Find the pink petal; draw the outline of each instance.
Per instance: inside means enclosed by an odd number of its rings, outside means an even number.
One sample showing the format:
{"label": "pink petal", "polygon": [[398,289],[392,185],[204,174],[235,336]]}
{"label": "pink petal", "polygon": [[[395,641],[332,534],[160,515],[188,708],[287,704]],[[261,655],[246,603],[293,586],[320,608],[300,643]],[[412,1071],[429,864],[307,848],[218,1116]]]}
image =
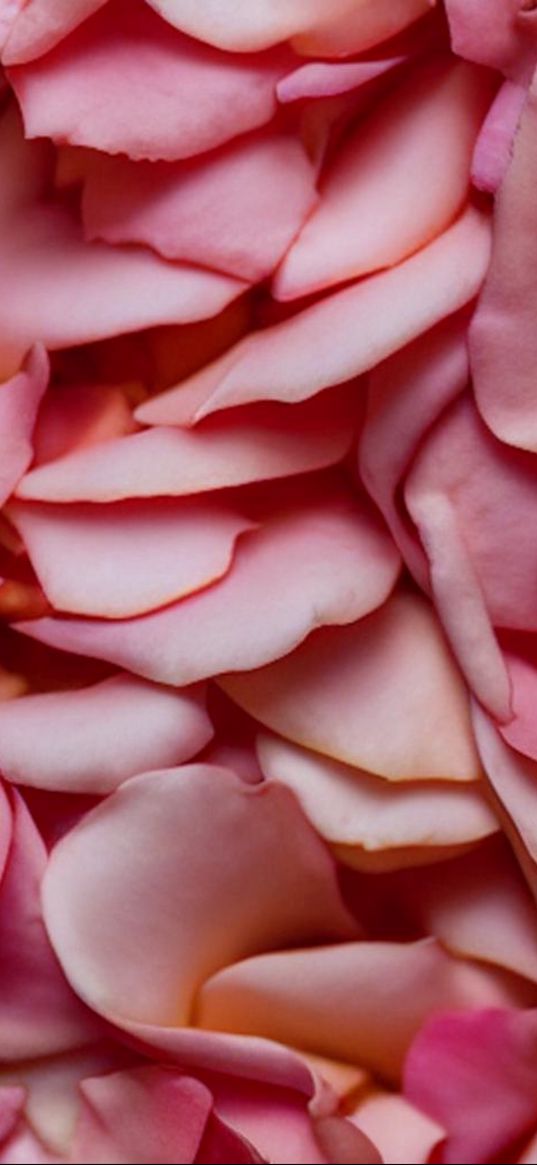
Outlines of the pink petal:
{"label": "pink petal", "polygon": [[50,159],[48,146],[43,143],[25,143],[12,110],[0,120],[0,151],[5,161],[0,190],[1,240],[1,259],[3,278],[11,293],[3,296],[0,308],[0,340],[13,360],[19,358],[37,337],[51,349],[79,344],[158,324],[187,322],[215,314],[243,290],[243,284],[229,277],[180,265],[168,264],[144,249],[115,249],[103,244],[85,244],[76,218],[67,206],[46,202],[46,180]]}
{"label": "pink petal", "polygon": [[54,607],[61,611],[113,619],[140,615],[190,595],[224,576],[231,566],[236,541],[239,535],[252,528],[252,523],[221,503],[156,499],[151,501],[129,502],[108,506],[59,506],[16,501],[9,506],[8,515],[23,539],[32,564],[45,593]]}
{"label": "pink petal", "polygon": [[34,455],[34,466],[56,459],[75,449],[132,432],[136,429],[126,395],[119,386],[96,384],[69,385],[51,386],[41,406],[33,435]]}
{"label": "pink petal", "polygon": [[529,92],[514,143],[512,160],[496,199],[492,260],[489,272],[470,331],[470,353],[477,404],[487,424],[500,439],[529,450],[537,450],[537,429],[534,398],[534,371],[537,355],[534,320],[537,286],[534,273],[537,265],[537,220],[533,190],[537,180],[537,85],[535,81]]}
{"label": "pink petal", "polygon": [[134,162],[124,157],[99,157],[89,170],[83,187],[82,213],[86,237],[113,243],[145,243],[167,259],[197,263],[254,282],[264,279],[277,265],[316,202],[314,170],[299,139],[277,133],[245,137],[208,156],[190,163],[166,163]]}
{"label": "pink petal", "polygon": [[530,12],[524,12],[522,0],[445,0],[451,34],[452,46],[455,54],[502,71],[510,77],[525,79],[532,70],[537,56],[537,38],[535,21]]}
{"label": "pink petal", "polygon": [[507,654],[505,658],[511,685],[512,697],[512,717],[507,723],[500,726],[501,735],[511,746],[527,756],[537,761],[537,723],[535,717],[535,710],[537,695],[537,670],[534,662],[513,654]]}
{"label": "pink petal", "polygon": [[54,849],[44,881],[44,908],[48,930],[64,969],[80,996],[120,1025],[125,1020],[180,1027],[188,1022],[198,984],[220,967],[255,952],[322,933],[335,937],[349,934],[350,920],[339,899],[334,873],[325,851],[286,790],[270,785],[248,786],[226,770],[199,765],[154,773],[132,779],[80,822]]}
{"label": "pink petal", "polygon": [[46,353],[40,346],[34,348],[26,359],[22,368],[6,383],[0,385],[0,439],[2,454],[0,465],[0,506],[7,499],[30,464],[33,456],[32,443],[32,435],[39,404],[47,386],[49,369]]}
{"label": "pink petal", "polygon": [[242,707],[262,723],[296,743],[343,762],[395,781],[433,779],[464,781],[479,777],[479,765],[471,732],[467,694],[428,603],[414,595],[398,593],[371,616],[349,627],[321,629],[285,659],[248,675],[227,675],[221,682],[226,692]]}
{"label": "pink petal", "polygon": [[325,840],[337,847],[338,857],[354,865],[360,865],[361,852],[390,858],[390,851],[396,851],[395,862],[403,864],[404,849],[424,848],[429,861],[434,860],[436,848],[464,845],[497,831],[499,825],[479,790],[455,784],[404,786],[389,784],[370,774],[300,748],[274,736],[262,735],[257,739],[257,753],[265,776],[283,783],[295,793],[308,819]]}
{"label": "pink petal", "polygon": [[442,1127],[408,1102],[403,1096],[387,1092],[372,1092],[357,1108],[350,1118],[358,1128],[368,1135],[378,1147],[385,1165],[406,1165],[411,1162],[415,1165],[427,1165],[433,1151],[444,1138],[445,1133]]}
{"label": "pink petal", "polygon": [[2,55],[2,60],[5,65],[22,63],[33,59],[50,50],[70,32],[105,4],[108,0],[15,0],[10,6],[15,10],[12,17],[9,32]]}
{"label": "pink petal", "polygon": [[[281,300],[293,299],[398,263],[427,244],[449,227],[462,208],[467,195],[474,142],[493,93],[489,76],[464,63],[437,62],[410,76],[388,94],[364,124],[361,120],[345,142],[321,185],[321,199],[284,259],[274,281],[274,294]],[[430,168],[431,180],[423,182],[424,168]]]}
{"label": "pink petal", "polygon": [[284,104],[305,99],[335,96],[352,91],[392,70],[406,60],[405,55],[391,58],[348,62],[336,61],[332,62],[326,61],[310,62],[301,65],[282,79],[277,86],[278,100]]}
{"label": "pink petal", "polygon": [[216,1109],[228,1124],[249,1139],[272,1165],[283,1165],[292,1160],[295,1165],[325,1165],[326,1158],[314,1134],[314,1129],[304,1098],[287,1091],[271,1089],[249,1081],[236,1081],[224,1077],[213,1086]]}
{"label": "pink petal", "polygon": [[452,227],[420,252],[394,268],[352,285],[316,303],[289,319],[256,333],[244,340],[222,358],[220,381],[216,380],[218,365],[213,366],[217,387],[200,416],[225,407],[263,399],[299,401],[330,385],[350,379],[369,369],[461,307],[475,296],[483,280],[489,260],[489,230],[487,218],[470,208]]}
{"label": "pink petal", "polygon": [[151,11],[141,0],[111,0],[58,46],[37,61],[9,68],[8,75],[22,108],[27,137],[46,136],[60,143],[87,146],[113,154],[124,153],[135,159],[175,160],[201,153],[270,120],[276,108],[275,84],[288,69],[292,58],[286,50],[277,50],[262,57],[228,56],[180,34]]}
{"label": "pink petal", "polygon": [[[327,467],[341,460],[347,452],[353,438],[356,405],[354,389],[345,387],[290,409],[282,404],[268,404],[245,410],[237,417],[214,417],[194,431],[164,427],[111,440],[72,452],[56,461],[30,471],[20,485],[16,496],[41,501],[71,502],[75,501],[110,502],[128,498],[180,497],[226,487],[300,474]],[[166,426],[176,424],[176,396],[166,393],[145,405],[137,414],[145,419],[163,418]]]}
{"label": "pink petal", "polygon": [[506,80],[502,86],[487,115],[476,143],[472,163],[472,181],[479,189],[495,193],[503,181],[511,161],[515,136],[526,97],[526,90],[524,86]]}
{"label": "pink petal", "polygon": [[501,1158],[520,1138],[530,1135],[537,1120],[537,1012],[483,1010],[469,1015],[452,1014],[433,1019],[417,1037],[408,1057],[405,1072],[405,1092],[410,1099],[447,1129],[448,1139],[441,1158],[448,1165],[467,1160],[478,1163]]}
{"label": "pink petal", "polygon": [[15,1128],[24,1105],[25,1095],[23,1089],[15,1086],[7,1087],[2,1086],[0,1089],[0,1142],[4,1142]]}
{"label": "pink petal", "polygon": [[[394,546],[366,507],[330,490],[325,501],[312,501],[275,517],[239,544],[231,572],[216,585],[166,609],[135,620],[116,622],[45,618],[19,625],[27,634],[53,646],[109,660],[154,680],[181,686],[224,671],[257,667],[288,652],[314,628],[325,623],[349,623],[383,603],[395,581],[400,566]],[[281,587],[281,577],[287,578],[284,591]]]}
{"label": "pink petal", "polygon": [[153,686],[128,675],[121,675],[87,688],[25,696],[0,704],[0,768],[7,780],[40,788],[82,793],[108,793],[130,776],[155,768],[184,762],[206,745],[213,732],[199,691],[176,692]]}
{"label": "pink petal", "polygon": [[324,3],[321,14],[315,22],[308,23],[303,34],[293,38],[293,45],[300,54],[315,56],[338,56],[362,52],[394,36],[433,8],[437,0],[362,0],[358,5],[345,3],[340,14],[331,4],[329,10]]}
{"label": "pink petal", "polygon": [[505,1005],[509,993],[495,982],[493,975],[476,965],[451,959],[433,939],[409,943],[377,942],[354,942],[314,948],[270,953],[248,958],[216,973],[199,991],[198,1022],[205,1028],[259,1035],[365,1066],[391,1081],[398,1081],[408,1047],[427,1018],[441,1009]]}

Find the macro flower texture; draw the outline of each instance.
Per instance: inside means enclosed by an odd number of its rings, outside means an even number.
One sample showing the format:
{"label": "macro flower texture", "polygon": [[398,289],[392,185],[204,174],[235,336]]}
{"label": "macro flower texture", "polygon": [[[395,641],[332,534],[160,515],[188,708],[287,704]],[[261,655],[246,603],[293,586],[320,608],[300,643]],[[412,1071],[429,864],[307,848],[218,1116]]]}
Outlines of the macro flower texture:
{"label": "macro flower texture", "polygon": [[477,1165],[537,1162],[537,5],[534,0],[0,0],[0,1165]]}

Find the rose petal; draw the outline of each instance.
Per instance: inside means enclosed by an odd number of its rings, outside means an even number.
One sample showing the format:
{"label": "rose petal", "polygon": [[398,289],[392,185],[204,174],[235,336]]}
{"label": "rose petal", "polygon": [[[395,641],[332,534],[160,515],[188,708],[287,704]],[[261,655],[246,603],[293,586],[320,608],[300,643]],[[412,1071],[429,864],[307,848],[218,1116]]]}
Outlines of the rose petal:
{"label": "rose petal", "polygon": [[336,61],[332,62],[322,61],[303,64],[280,81],[277,86],[278,99],[283,104],[305,99],[335,96],[352,91],[380,77],[405,61],[406,57],[402,56],[372,60],[346,62]]}
{"label": "rose petal", "polygon": [[33,435],[34,457],[33,466],[57,459],[77,448],[134,432],[136,428],[125,392],[118,386],[97,384],[51,385],[41,406]]}
{"label": "rose petal", "polygon": [[16,0],[10,4],[14,11],[10,21],[9,33],[2,54],[3,64],[15,64],[31,60],[50,50],[70,32],[105,4],[108,0]]}
{"label": "rose petal", "polygon": [[433,1151],[445,1137],[444,1129],[438,1124],[412,1105],[402,1096],[386,1092],[375,1092],[365,1098],[352,1115],[350,1119],[378,1146],[384,1165],[407,1165],[411,1161],[415,1165],[427,1165]]}
{"label": "rose petal", "polygon": [[223,504],[187,501],[155,500],[120,503],[110,506],[59,506],[14,501],[9,507],[8,515],[23,539],[33,567],[45,593],[54,607],[61,611],[107,618],[123,618],[143,614],[194,593],[225,575],[230,568],[237,538],[253,524]]}
{"label": "rose petal", "polygon": [[395,781],[433,779],[464,781],[479,777],[479,765],[471,733],[467,695],[429,606],[419,597],[400,593],[387,601],[376,613],[349,627],[320,629],[290,656],[249,675],[228,675],[220,681],[225,691],[257,720],[294,742],[354,766]]}
{"label": "rose petal", "polygon": [[[140,0],[111,0],[47,55],[30,63],[10,67],[7,74],[21,105],[27,137],[45,136],[59,142],[92,147],[113,154],[122,152],[136,159],[175,160],[203,152],[270,120],[276,108],[275,82],[288,71],[291,55],[279,49],[260,57],[229,56],[184,36],[160,19]],[[184,100],[186,91],[194,94],[193,100]]]}
{"label": "rose petal", "polygon": [[47,386],[49,370],[46,352],[38,345],[31,352],[26,359],[22,368],[6,383],[0,385],[0,438],[2,453],[0,468],[0,506],[7,499],[29,466],[33,457],[32,442],[32,435],[39,404]]}
{"label": "rose petal", "polygon": [[535,23],[530,14],[523,12],[522,0],[446,0],[446,7],[449,23],[453,50],[455,54],[502,71],[512,77],[525,79],[532,70],[537,53],[537,40]]}
{"label": "rose petal", "polygon": [[511,746],[534,760],[537,760],[537,724],[535,718],[535,710],[537,694],[537,672],[534,662],[513,654],[505,654],[505,660],[511,684],[513,717],[506,723],[500,726],[500,731],[503,737]]}
{"label": "rose petal", "polygon": [[[351,503],[347,496],[335,494],[317,502],[313,493],[311,503],[282,513],[239,544],[231,572],[214,586],[168,608],[134,620],[117,622],[90,620],[42,619],[18,625],[20,630],[50,645],[108,660],[160,682],[182,686],[224,671],[257,667],[291,650],[315,627],[325,623],[350,623],[383,602],[393,585],[400,567],[395,549],[366,506]],[[282,571],[287,580],[284,592],[281,587]]]}
{"label": "rose petal", "polygon": [[526,90],[524,86],[506,80],[502,86],[487,115],[476,143],[472,163],[472,180],[479,189],[495,193],[503,181],[511,161],[515,135],[526,98]]}
{"label": "rose petal", "polygon": [[[386,96],[364,124],[362,120],[340,150],[333,165],[321,183],[321,199],[284,259],[274,279],[274,295],[281,300],[293,299],[401,262],[446,230],[461,210],[468,191],[473,145],[492,96],[490,78],[465,63],[435,62],[412,74]],[[423,184],[423,171],[428,166],[434,178]]]}
{"label": "rose petal", "polygon": [[7,780],[40,788],[82,793],[108,793],[130,776],[158,767],[181,763],[197,753],[211,739],[212,729],[199,691],[176,692],[153,686],[128,675],[120,675],[88,688],[26,696],[0,705],[0,769]]}

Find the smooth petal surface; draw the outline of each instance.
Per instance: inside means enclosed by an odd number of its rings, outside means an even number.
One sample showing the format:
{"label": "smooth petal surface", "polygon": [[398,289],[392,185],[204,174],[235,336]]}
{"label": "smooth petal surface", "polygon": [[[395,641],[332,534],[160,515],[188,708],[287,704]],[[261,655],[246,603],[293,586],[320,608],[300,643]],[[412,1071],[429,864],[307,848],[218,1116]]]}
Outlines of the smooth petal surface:
{"label": "smooth petal surface", "polygon": [[49,369],[46,352],[38,346],[28,356],[21,370],[6,383],[0,385],[0,504],[3,505],[31,463],[33,453],[32,446],[32,436],[39,405],[47,386]]}
{"label": "smooth petal surface", "polygon": [[108,793],[129,777],[156,767],[182,763],[203,748],[212,737],[212,728],[202,700],[202,693],[196,690],[179,692],[151,685],[124,674],[84,689],[31,695],[0,704],[0,769],[5,778],[13,782],[45,789],[84,793]]}
{"label": "smooth petal surface", "polygon": [[[19,627],[32,637],[69,651],[105,659],[159,682],[182,686],[225,671],[251,669],[287,653],[315,628],[325,623],[351,623],[383,602],[395,582],[400,565],[393,545],[365,505],[356,505],[343,495],[335,494],[320,502],[314,500],[274,518],[239,544],[232,571],[216,585],[175,605],[138,619],[119,622],[49,618],[31,622]],[[282,573],[288,579],[284,592],[281,588]]]}
{"label": "smooth petal surface", "polygon": [[100,156],[88,169],[83,189],[82,216],[87,239],[100,239],[112,244],[131,243],[146,244],[167,259],[193,262],[255,283],[269,275],[279,262],[316,202],[313,167],[299,139],[286,134],[244,136],[227,146],[191,163],[140,163],[121,156],[113,158]]}
{"label": "smooth petal surface", "polygon": [[501,185],[511,161],[515,136],[520,118],[526,99],[526,91],[525,86],[506,80],[501,87],[486,117],[477,140],[472,161],[472,181],[479,189],[495,193]]}
{"label": "smooth petal surface", "polygon": [[248,676],[228,675],[220,681],[228,694],[259,721],[294,742],[351,765],[393,780],[443,779],[453,781],[474,780],[479,774],[479,765],[471,734],[467,695],[429,605],[419,597],[400,593],[369,617],[349,627],[321,629],[288,657]]}
{"label": "smooth petal surface", "polygon": [[537,726],[535,718],[535,710],[537,694],[537,670],[534,660],[511,654],[506,654],[505,659],[510,680],[512,695],[512,718],[499,728],[505,741],[520,752],[537,761]]}
{"label": "smooth petal surface", "polygon": [[407,1165],[411,1161],[415,1165],[427,1165],[433,1151],[445,1137],[445,1132],[439,1124],[428,1117],[419,1109],[412,1105],[402,1096],[386,1092],[377,1092],[367,1096],[350,1118],[378,1147],[385,1165]]}
{"label": "smooth petal surface", "polygon": [[105,4],[108,0],[17,0],[12,7],[18,9],[13,16],[2,54],[2,60],[5,65],[20,63],[36,58],[50,50],[70,32]]}
{"label": "smooth petal surface", "polygon": [[33,436],[34,466],[57,459],[77,448],[134,432],[136,428],[125,392],[121,385],[87,384],[70,384],[50,387],[40,409]]}
{"label": "smooth petal surface", "polygon": [[58,611],[114,619],[139,615],[166,605],[202,589],[225,575],[230,567],[237,537],[252,528],[252,523],[221,503],[159,500],[119,503],[112,506],[62,506],[23,502],[12,502],[8,511],[11,520],[22,537],[34,569],[49,600]]}
{"label": "smooth petal surface", "polygon": [[298,100],[336,96],[356,89],[376,79],[405,61],[403,56],[368,61],[321,61],[302,64],[293,72],[284,77],[277,85],[278,100],[284,105]]}
{"label": "smooth petal surface", "polygon": [[348,451],[353,437],[356,411],[353,387],[320,396],[291,409],[284,405],[267,404],[246,410],[239,416],[212,418],[194,430],[170,428],[183,407],[179,391],[177,400],[171,393],[155,398],[138,411],[138,416],[153,422],[153,418],[164,418],[164,426],[77,450],[56,461],[30,471],[20,484],[16,496],[41,501],[64,502],[82,501],[110,502],[128,498],[180,497],[232,486],[296,475],[327,467],[341,460]]}
{"label": "smooth petal surface", "polygon": [[[320,201],[287,254],[274,280],[274,294],[281,300],[293,299],[397,263],[427,244],[449,226],[460,211],[467,196],[474,143],[491,98],[490,79],[466,63],[435,62],[409,77],[386,97],[366,121],[360,120],[321,182]],[[424,184],[423,171],[430,166],[431,180]]]}
{"label": "smooth petal surface", "polygon": [[[21,105],[27,137],[46,136],[58,142],[92,147],[112,154],[124,153],[135,159],[175,160],[201,153],[270,120],[276,108],[275,84],[288,68],[292,56],[283,49],[254,58],[229,56],[181,35],[149,9],[143,0],[111,0],[48,55],[28,64],[11,67],[8,74]],[[195,94],[194,100],[184,100],[185,91]]]}
{"label": "smooth petal surface", "polygon": [[532,12],[533,5],[522,0],[446,0],[446,7],[449,23],[453,50],[458,55],[502,71],[508,76],[525,79],[532,70],[537,54],[537,30]]}
{"label": "smooth petal surface", "polygon": [[[198,765],[135,777],[82,821],[56,848],[44,881],[45,918],[56,951],[77,992],[114,1021],[136,1020],[176,1027],[187,1023],[198,983],[220,967],[254,952],[327,931],[332,937],[348,935],[351,923],[340,901],[330,860],[288,792],[275,785],[248,786],[225,770]],[[224,865],[219,858],[227,843],[227,860]]]}
{"label": "smooth petal surface", "polygon": [[[222,359],[219,383],[200,416],[225,407],[263,399],[295,401],[302,400],[330,385],[348,380],[366,371],[469,302],[479,290],[489,262],[489,227],[487,218],[472,208],[464,213],[451,228],[421,251],[394,268],[356,283],[314,304],[291,318],[248,337]],[[215,381],[220,369],[214,366]]]}

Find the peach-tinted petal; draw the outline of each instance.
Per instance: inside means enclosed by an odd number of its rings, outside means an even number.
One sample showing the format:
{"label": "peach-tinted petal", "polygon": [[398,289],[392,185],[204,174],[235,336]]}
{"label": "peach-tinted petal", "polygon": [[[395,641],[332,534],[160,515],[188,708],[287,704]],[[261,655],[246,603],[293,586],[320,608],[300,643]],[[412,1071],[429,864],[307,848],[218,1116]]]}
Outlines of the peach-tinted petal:
{"label": "peach-tinted petal", "polygon": [[433,1019],[416,1038],[407,1060],[405,1072],[405,1092],[410,1099],[445,1127],[448,1137],[441,1159],[448,1165],[467,1160],[481,1164],[509,1152],[515,1142],[530,1134],[537,1120],[537,1011],[482,1010],[468,1015],[452,1014]]}
{"label": "peach-tinted petal", "polygon": [[28,502],[10,503],[8,515],[23,539],[35,572],[51,604],[60,611],[106,618],[123,618],[143,614],[196,592],[226,574],[231,564],[237,537],[252,527],[250,522],[222,504],[193,500],[155,499],[151,501],[125,502],[110,506],[59,506]]}
{"label": "peach-tinted petal", "polygon": [[41,406],[33,435],[34,457],[34,466],[57,459],[75,448],[82,447],[133,432],[136,428],[125,392],[118,386],[100,384],[63,385],[51,386]]}
{"label": "peach-tinted petal", "polygon": [[200,415],[225,407],[262,399],[297,401],[310,396],[327,386],[347,380],[369,369],[461,307],[474,297],[481,286],[489,260],[489,229],[487,217],[470,207],[455,224],[421,251],[394,268],[358,282],[312,305],[293,317],[257,333],[242,341],[222,359],[221,376],[217,377],[219,365],[213,367],[217,387]]}
{"label": "peach-tinted petal", "polygon": [[373,1092],[362,1101],[350,1118],[359,1129],[366,1133],[377,1146],[381,1154],[384,1165],[407,1165],[411,1162],[415,1165],[427,1165],[433,1151],[445,1137],[445,1132],[441,1126],[407,1101],[403,1096],[386,1092]]}
{"label": "peach-tinted petal", "polygon": [[[194,430],[161,427],[79,449],[56,461],[30,471],[20,484],[17,496],[42,501],[70,502],[74,501],[109,502],[130,498],[178,497],[246,483],[296,475],[330,466],[345,457],[353,438],[356,406],[353,389],[343,388],[290,408],[283,404],[266,403],[245,410],[237,417],[216,416]],[[173,391],[145,405],[137,414],[144,418],[164,417],[166,426],[175,424],[175,417],[182,408],[179,389],[178,409]]]}
{"label": "peach-tinted petal", "polygon": [[312,1051],[362,1064],[390,1080],[397,1080],[410,1043],[428,1017],[441,1009],[507,1005],[510,993],[487,970],[449,957],[433,939],[410,943],[358,942],[259,955],[229,966],[214,975],[199,991],[197,1021],[205,1028],[262,1035]]}
{"label": "peach-tinted petal", "polygon": [[446,8],[449,22],[453,50],[458,55],[502,71],[508,76],[526,79],[537,57],[537,30],[531,14],[531,5],[526,5],[529,11],[525,13],[523,0],[446,0]]}
{"label": "peach-tinted petal", "polygon": [[435,7],[436,0],[361,0],[357,5],[356,0],[346,0],[340,13],[324,5],[322,17],[308,25],[302,34],[293,38],[293,46],[303,55],[340,56],[364,51],[392,37]]}
{"label": "peach-tinted petal", "polygon": [[131,776],[154,768],[183,763],[206,745],[212,734],[211,724],[203,706],[202,693],[195,690],[178,692],[151,685],[131,676],[123,674],[88,688],[26,696],[0,705],[0,770],[8,780],[47,789],[76,792],[107,793]]}
{"label": "peach-tinted petal", "polygon": [[495,193],[503,181],[511,160],[515,135],[526,98],[526,90],[524,86],[506,80],[501,87],[484,122],[476,143],[472,163],[472,181],[480,189]]}
{"label": "peach-tinted petal", "polygon": [[[376,854],[409,848],[423,846],[430,860],[434,860],[436,848],[464,845],[496,831],[499,825],[480,792],[471,786],[420,784],[399,786],[387,783],[375,776],[290,744],[275,736],[261,735],[257,741],[257,750],[263,772],[268,777],[287,785],[296,795],[306,815],[320,834],[330,843],[338,845],[338,856],[343,857],[341,846]],[[352,853],[356,864],[360,865],[360,854]]]}
{"label": "peach-tinted petal", "polygon": [[34,348],[25,361],[23,367],[6,383],[0,384],[0,505],[5,502],[30,464],[32,457],[32,435],[39,404],[45,391],[48,380],[48,363],[45,351],[39,347]]}
{"label": "peach-tinted petal", "polygon": [[249,675],[227,675],[221,682],[226,692],[248,712],[270,728],[293,741],[338,760],[395,781],[419,779],[472,780],[479,776],[479,764],[472,738],[467,695],[428,603],[414,595],[395,595],[376,612],[350,627],[320,629],[288,657]]}
{"label": "peach-tinted petal", "polygon": [[135,158],[178,160],[203,152],[270,120],[276,108],[275,84],[289,68],[290,54],[280,49],[260,57],[228,56],[182,35],[150,10],[143,0],[111,0],[46,56],[27,64],[9,68],[7,75],[21,103],[27,137],[45,136],[59,142],[92,147],[113,154],[121,152]]}
{"label": "peach-tinted petal", "polygon": [[100,156],[88,170],[83,190],[82,215],[86,237],[114,244],[129,243],[147,244],[167,259],[196,263],[254,282],[265,278],[277,265],[315,203],[314,170],[299,139],[287,134],[247,136],[194,162],[172,164],[134,162],[128,158]]}
{"label": "peach-tinted petal", "polygon": [[[326,500],[311,502],[282,513],[242,540],[237,549],[232,570],[219,583],[179,603],[146,616],[120,622],[50,618],[32,621],[20,626],[30,636],[63,649],[108,660],[152,679],[181,686],[220,672],[256,668],[290,651],[314,628],[326,623],[350,623],[376,607],[387,597],[397,577],[399,562],[395,548],[365,505],[351,502],[345,495],[327,493]],[[284,590],[281,586],[282,577],[287,578]]]}
{"label": "peach-tinted petal", "polygon": [[[416,75],[415,70],[396,90],[392,89],[376,111],[349,136],[321,184],[321,198],[275,275],[274,292],[278,299],[292,299],[395,264],[427,244],[449,226],[463,206],[468,190],[472,155],[476,136],[491,99],[491,80],[467,63],[434,63]],[[431,178],[423,183],[424,170],[430,167]]]}
{"label": "peach-tinted petal", "polygon": [[8,36],[2,54],[2,59],[5,64],[21,63],[39,56],[51,49],[70,32],[105,4],[108,0],[10,0],[6,0],[13,10]]}
{"label": "peach-tinted petal", "polygon": [[490,269],[470,332],[470,353],[477,404],[486,422],[499,438],[524,449],[537,450],[537,424],[534,394],[534,374],[536,351],[534,321],[537,290],[535,275],[537,261],[535,200],[532,193],[537,180],[537,82],[533,81],[523,110],[514,143],[512,160],[496,198],[493,250]]}
{"label": "peach-tinted petal", "polygon": [[187,1023],[198,984],[220,967],[254,952],[327,932],[334,937],[349,934],[350,922],[336,890],[335,876],[325,851],[287,791],[276,785],[249,786],[224,769],[195,765],[134,778],[83,819],[54,849],[43,884],[46,923],[56,951],[69,978],[81,996],[119,1024],[124,1019],[176,1027]]}
{"label": "peach-tinted petal", "polygon": [[145,249],[132,248],[124,250],[97,243],[85,244],[77,218],[67,205],[54,205],[46,200],[46,179],[50,162],[49,147],[44,143],[24,143],[16,116],[10,110],[0,120],[0,150],[5,161],[0,184],[1,245],[0,258],[3,279],[9,290],[0,304],[0,356],[16,362],[36,338],[54,349],[112,336],[156,324],[188,322],[215,314],[243,290],[243,283],[223,275],[183,265],[167,263]]}

